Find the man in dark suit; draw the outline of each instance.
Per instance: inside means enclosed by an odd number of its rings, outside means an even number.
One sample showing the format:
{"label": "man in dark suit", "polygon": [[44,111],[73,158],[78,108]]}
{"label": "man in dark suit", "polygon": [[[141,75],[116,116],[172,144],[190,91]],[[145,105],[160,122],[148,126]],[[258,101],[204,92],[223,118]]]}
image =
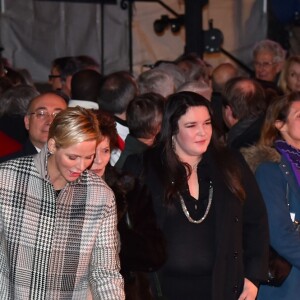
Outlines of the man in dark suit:
{"label": "man in dark suit", "polygon": [[25,127],[28,131],[28,138],[20,151],[11,154],[7,156],[2,157],[0,160],[2,162],[19,157],[21,157],[38,153],[46,143],[48,138],[48,134],[49,128],[56,114],[63,110],[67,108],[67,104],[63,97],[54,92],[47,92],[49,93],[42,94],[36,97],[31,100],[28,106],[27,113],[24,118]]}

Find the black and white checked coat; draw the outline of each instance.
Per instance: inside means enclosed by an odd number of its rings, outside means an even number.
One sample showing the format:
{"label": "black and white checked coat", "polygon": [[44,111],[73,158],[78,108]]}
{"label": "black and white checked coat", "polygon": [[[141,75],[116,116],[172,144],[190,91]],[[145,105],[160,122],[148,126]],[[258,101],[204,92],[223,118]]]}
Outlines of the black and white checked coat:
{"label": "black and white checked coat", "polygon": [[124,299],[123,282],[119,269],[117,219],[114,196],[112,192],[102,179],[88,171],[84,171],[80,179],[66,185],[57,198],[53,187],[47,178],[46,170],[47,160],[47,151],[45,147],[40,153],[34,156],[25,157],[0,164],[0,299],[10,300],[27,299],[86,299],[88,285],[90,285],[94,299]]}

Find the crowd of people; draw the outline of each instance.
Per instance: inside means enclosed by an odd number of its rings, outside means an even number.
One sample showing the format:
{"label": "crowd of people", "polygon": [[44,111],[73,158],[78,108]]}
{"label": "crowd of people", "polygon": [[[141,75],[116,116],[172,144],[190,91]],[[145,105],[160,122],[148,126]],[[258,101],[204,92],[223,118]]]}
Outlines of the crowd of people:
{"label": "crowd of people", "polygon": [[[157,61],[150,69],[135,75],[124,69],[105,75],[100,73],[100,67],[96,60],[86,55],[58,57],[50,65],[49,90],[42,92],[37,89],[28,71],[14,69],[1,62],[0,71],[0,295],[4,299],[50,299],[205,300],[242,300],[297,299],[300,276],[300,100],[300,56],[290,55],[276,42],[264,39],[253,47],[254,77],[248,76],[231,62],[224,62],[213,68],[196,54],[185,54],[172,61]],[[275,254],[288,266],[288,272],[276,285],[270,275],[270,253]]]}

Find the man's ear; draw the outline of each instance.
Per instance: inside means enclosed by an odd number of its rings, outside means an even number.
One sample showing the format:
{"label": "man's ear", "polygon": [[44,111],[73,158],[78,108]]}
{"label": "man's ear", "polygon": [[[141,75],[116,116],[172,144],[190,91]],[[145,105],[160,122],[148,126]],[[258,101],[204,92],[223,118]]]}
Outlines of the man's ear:
{"label": "man's ear", "polygon": [[49,152],[52,154],[56,151],[56,143],[54,139],[52,138],[50,138],[47,143]]}
{"label": "man's ear", "polygon": [[226,125],[230,128],[238,122],[238,120],[234,118],[232,110],[230,106],[229,105],[225,105],[227,106],[223,107],[223,118]]}
{"label": "man's ear", "polygon": [[30,116],[29,115],[25,115],[24,118],[24,124],[26,129],[29,130],[29,125],[30,121],[29,120]]}

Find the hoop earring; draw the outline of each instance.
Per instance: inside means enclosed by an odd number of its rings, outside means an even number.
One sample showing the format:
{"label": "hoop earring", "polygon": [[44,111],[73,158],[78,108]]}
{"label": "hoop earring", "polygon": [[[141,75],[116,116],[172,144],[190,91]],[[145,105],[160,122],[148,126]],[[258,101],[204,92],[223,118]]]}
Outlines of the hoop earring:
{"label": "hoop earring", "polygon": [[175,139],[173,135],[172,138],[172,148],[175,153],[176,148]]}

